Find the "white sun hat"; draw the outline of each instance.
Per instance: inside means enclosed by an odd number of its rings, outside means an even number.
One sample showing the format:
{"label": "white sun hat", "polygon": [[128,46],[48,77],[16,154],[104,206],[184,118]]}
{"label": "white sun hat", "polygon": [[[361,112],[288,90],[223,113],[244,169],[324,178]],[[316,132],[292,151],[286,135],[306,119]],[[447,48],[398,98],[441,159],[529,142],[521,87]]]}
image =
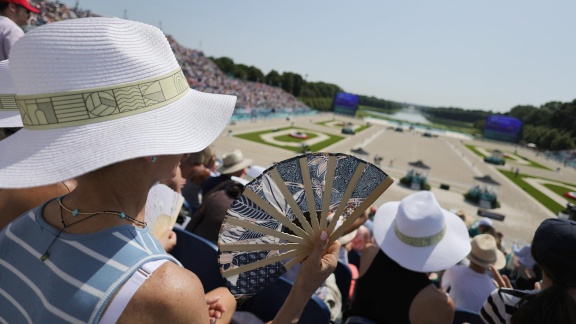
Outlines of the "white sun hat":
{"label": "white sun hat", "polygon": [[406,197],[401,201],[384,203],[377,211],[374,220],[374,238],[384,253],[403,267],[416,272],[431,272],[443,270],[454,265],[463,259],[469,254],[471,247],[467,229],[463,221],[456,215],[440,207],[434,195],[427,191],[420,191]]}
{"label": "white sun hat", "polygon": [[98,17],[67,20],[45,25],[31,31],[21,38],[11,50],[10,69],[24,128],[0,143],[0,187],[15,188],[44,185],[75,177],[117,162],[145,156],[180,154],[200,151],[214,141],[229,122],[237,97],[203,93],[190,89],[165,36],[158,28],[142,23],[119,19]]}
{"label": "white sun hat", "polygon": [[15,99],[15,91],[9,73],[9,60],[5,60],[0,62],[0,128],[22,127],[22,122],[18,108]]}

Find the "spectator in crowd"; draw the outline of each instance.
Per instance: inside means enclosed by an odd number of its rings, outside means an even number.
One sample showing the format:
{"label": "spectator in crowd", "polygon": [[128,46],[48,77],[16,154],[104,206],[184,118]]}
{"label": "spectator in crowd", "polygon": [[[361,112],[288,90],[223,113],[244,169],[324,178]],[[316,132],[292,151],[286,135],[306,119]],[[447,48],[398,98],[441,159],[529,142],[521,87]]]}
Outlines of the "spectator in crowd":
{"label": "spectator in crowd", "polygon": [[[141,23],[113,18],[85,18],[49,24],[29,32],[14,45],[10,69],[17,95],[33,95],[45,100],[55,93],[61,96],[82,91],[91,95],[94,101],[82,101],[83,108],[107,116],[99,119],[96,114],[85,119],[81,116],[71,125],[54,114],[54,106],[42,105],[44,121],[36,119],[35,106],[20,106],[24,128],[0,143],[0,187],[9,188],[43,185],[75,177],[79,185],[70,194],[47,202],[14,221],[0,232],[0,285],[3,291],[0,298],[3,322],[135,322],[144,320],[152,322],[212,322],[229,318],[234,309],[226,309],[228,297],[204,295],[202,285],[194,274],[181,267],[175,259],[167,254],[153,237],[144,221],[144,208],[149,189],[159,181],[173,177],[183,153],[201,150],[212,142],[225,127],[235,105],[234,97],[200,93],[188,88],[164,34],[157,28]],[[306,279],[299,276],[284,306],[277,315],[278,322],[290,322],[299,317],[309,297],[336,266],[338,242],[328,247],[327,234],[323,233],[316,240],[311,256],[303,263]],[[147,88],[165,93],[164,101],[155,93],[130,92],[128,85],[141,84],[148,85],[156,82],[159,86]],[[128,94],[110,97],[110,91],[120,89]],[[147,106],[141,105],[149,94],[156,94]],[[35,66],[42,66],[43,74],[32,73]],[[120,108],[108,109],[111,100],[116,101]],[[129,108],[130,114],[122,114],[122,107]]]}
{"label": "spectator in crowd", "polygon": [[186,183],[182,191],[182,193],[188,205],[190,213],[193,214],[199,207],[201,203],[201,190],[204,183],[210,176],[210,170],[205,165],[206,161],[208,161],[212,155],[210,146],[199,152],[186,154],[183,156],[181,163],[182,176],[186,179]]}
{"label": "spectator in crowd", "polygon": [[514,290],[507,277],[500,277],[497,271],[492,271],[500,288],[493,291],[481,310],[481,317],[487,323],[537,324],[544,323],[576,323],[576,222],[562,219],[546,219],[540,225],[535,232],[531,247],[532,254],[537,264],[542,270],[542,282],[535,285],[536,290]]}
{"label": "spectator in crowd", "polygon": [[31,12],[38,13],[38,9],[30,5],[27,0],[0,0],[0,61],[8,59],[10,51],[15,42],[23,36],[24,32],[21,27],[27,24],[30,17]]}
{"label": "spectator in crowd", "polygon": [[235,177],[242,178],[246,172],[246,168],[252,164],[252,160],[244,158],[240,149],[223,155],[223,165],[218,170],[221,174],[216,177],[212,177],[206,180],[203,189],[201,206],[192,216],[192,218],[186,229],[217,244],[220,228],[228,209],[243,190],[243,184],[233,178]]}
{"label": "spectator in crowd", "polygon": [[346,323],[451,323],[454,313],[454,305],[450,297],[436,288],[428,278],[427,273],[446,269],[465,257],[471,250],[467,230],[463,222],[455,215],[441,208],[431,192],[422,191],[405,197],[401,202],[389,202],[382,205],[377,211],[374,220],[374,234],[376,245],[369,245],[363,250],[360,268],[360,276],[357,281],[349,317]]}
{"label": "spectator in crowd", "polygon": [[491,292],[496,288],[488,271],[488,269],[491,265],[498,270],[502,269],[506,264],[506,260],[504,254],[497,248],[496,241],[492,235],[488,234],[481,234],[474,237],[471,241],[471,251],[468,256],[469,262],[469,266],[456,265],[447,269],[442,276],[442,281],[441,285],[443,290],[449,293],[454,302],[456,307],[479,313],[484,302]]}
{"label": "spectator in crowd", "polygon": [[536,264],[531,252],[531,244],[526,244],[520,248],[515,243],[512,248],[514,264],[511,274],[516,288],[522,290],[528,290],[533,288],[535,283],[541,280],[541,269]]}
{"label": "spectator in crowd", "polygon": [[469,232],[469,236],[472,237],[477,236],[475,235],[483,234],[487,233],[493,229],[493,224],[492,220],[486,217],[484,217],[479,220],[480,221],[476,221],[470,225]]}
{"label": "spectator in crowd", "polygon": [[235,200],[240,194],[245,186],[233,180],[230,180],[231,182],[214,191],[203,198],[203,201],[199,209],[191,216],[191,220],[185,229],[204,238],[216,244],[218,243],[218,238],[221,226],[227,211]]}
{"label": "spectator in crowd", "polygon": [[217,170],[220,174],[219,176],[208,178],[204,183],[202,190],[202,196],[206,197],[213,192],[223,189],[227,186],[234,183],[233,177],[243,178],[246,173],[246,169],[251,165],[253,160],[244,158],[241,150],[237,149],[224,155],[223,156],[223,165]]}
{"label": "spectator in crowd", "polygon": [[[348,260],[349,264],[352,264],[356,269],[356,273],[360,265],[361,254],[364,249],[367,245],[371,243],[372,239],[370,231],[364,224],[359,227],[357,232],[351,243],[351,248],[348,254]],[[365,224],[369,222],[372,223],[372,220],[367,220]]]}

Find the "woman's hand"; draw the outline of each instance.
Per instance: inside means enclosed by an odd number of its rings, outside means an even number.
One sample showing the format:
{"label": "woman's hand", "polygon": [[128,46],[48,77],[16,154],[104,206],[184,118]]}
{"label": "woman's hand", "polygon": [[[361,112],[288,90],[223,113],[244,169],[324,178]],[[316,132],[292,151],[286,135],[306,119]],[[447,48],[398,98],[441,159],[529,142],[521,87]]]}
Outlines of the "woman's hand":
{"label": "woman's hand", "polygon": [[223,303],[221,302],[220,301],[220,297],[215,297],[211,298],[206,298],[206,303],[208,307],[208,309],[210,320],[210,324],[212,324],[216,323],[216,321],[222,317],[222,314],[226,312],[226,310]]}
{"label": "woman's hand", "polygon": [[160,242],[162,246],[166,252],[170,252],[173,249],[177,242],[177,237],[176,233],[171,229],[173,228],[168,228],[165,232],[159,239]]}
{"label": "woman's hand", "polygon": [[295,281],[295,286],[304,290],[310,297],[327,278],[336,268],[338,260],[338,253],[340,248],[340,244],[337,240],[334,242],[327,248],[328,240],[328,236],[326,232],[322,232],[316,242],[313,250],[306,260],[303,261],[302,266]]}

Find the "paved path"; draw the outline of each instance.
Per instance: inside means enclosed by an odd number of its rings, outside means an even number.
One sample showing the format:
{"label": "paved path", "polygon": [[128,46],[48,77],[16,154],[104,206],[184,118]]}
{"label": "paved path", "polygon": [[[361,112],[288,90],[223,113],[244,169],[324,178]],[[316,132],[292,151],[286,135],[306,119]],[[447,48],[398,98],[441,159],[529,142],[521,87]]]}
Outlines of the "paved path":
{"label": "paved path", "polygon": [[[576,184],[576,172],[571,169],[566,169],[556,162],[548,160],[532,151],[511,145],[479,140],[471,140],[442,136],[431,138],[414,131],[397,132],[375,122],[373,126],[355,135],[346,135],[345,139],[328,147],[324,151],[352,154],[351,149],[361,147],[370,154],[357,156],[371,163],[375,154],[385,158],[379,166],[396,181],[377,201],[377,206],[387,201],[400,200],[413,191],[400,185],[398,180],[405,175],[408,169],[408,163],[420,160],[431,167],[428,179],[434,193],[442,206],[447,209],[461,209],[477,218],[478,206],[466,202],[463,197],[463,193],[476,184],[474,177],[478,176],[489,175],[501,184],[498,193],[501,207],[492,211],[506,215],[504,222],[495,221],[495,227],[504,233],[507,240],[530,241],[537,226],[545,219],[555,215],[500,173],[496,166],[483,162],[482,158],[470,151],[465,145],[469,143],[487,151],[497,149],[507,152],[513,152],[552,169],[546,170],[510,161],[503,168],[509,171],[511,167],[519,167],[521,173],[558,181]],[[326,113],[315,116],[297,117],[290,121],[283,119],[272,119],[240,122],[227,128],[214,144],[214,149],[218,155],[240,148],[246,157],[253,159],[255,164],[267,167],[273,163],[295,156],[294,152],[234,137],[227,134],[229,129],[234,134],[290,126],[293,122],[296,127],[339,135],[341,128],[315,124],[315,122],[331,120],[334,114]],[[362,119],[338,117],[335,119],[358,124],[365,124]],[[450,190],[439,190],[440,183],[450,185]],[[561,168],[560,172],[555,171],[557,167]]]}

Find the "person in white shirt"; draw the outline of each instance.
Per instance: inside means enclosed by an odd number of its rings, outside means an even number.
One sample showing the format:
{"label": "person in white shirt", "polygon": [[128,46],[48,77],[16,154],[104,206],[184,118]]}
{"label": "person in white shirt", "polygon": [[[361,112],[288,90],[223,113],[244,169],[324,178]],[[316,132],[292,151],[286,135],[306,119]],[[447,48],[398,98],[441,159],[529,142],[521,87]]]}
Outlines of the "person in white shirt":
{"label": "person in white shirt", "polygon": [[481,234],[474,237],[471,242],[472,249],[467,258],[470,262],[468,266],[457,265],[447,269],[442,277],[442,289],[448,292],[454,301],[456,308],[461,308],[478,313],[481,309],[484,302],[496,287],[488,273],[488,268],[492,265],[497,269],[503,268],[506,264],[504,254],[497,247],[495,238],[489,234]]}
{"label": "person in white shirt", "polygon": [[10,50],[13,44],[25,34],[21,27],[27,24],[30,17],[31,12],[35,13],[39,13],[38,9],[30,5],[27,0],[0,0],[0,61],[8,59]]}

